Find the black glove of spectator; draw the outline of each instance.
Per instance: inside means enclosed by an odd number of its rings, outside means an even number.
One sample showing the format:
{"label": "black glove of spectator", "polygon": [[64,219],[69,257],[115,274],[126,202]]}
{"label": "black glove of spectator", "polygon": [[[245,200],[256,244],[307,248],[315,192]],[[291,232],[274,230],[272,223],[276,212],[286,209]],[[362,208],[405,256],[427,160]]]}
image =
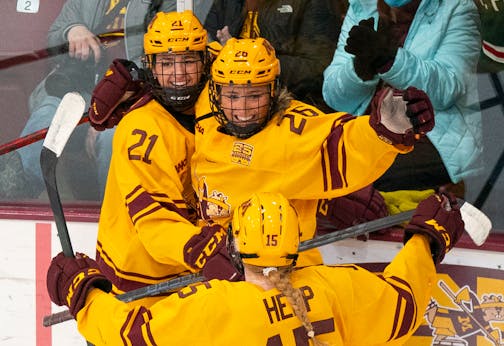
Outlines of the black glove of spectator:
{"label": "black glove of spectator", "polygon": [[350,30],[345,47],[345,51],[351,54],[355,55],[354,62],[355,73],[363,80],[370,80],[379,72],[386,72],[391,66],[397,53],[398,45],[392,41],[389,32],[389,25],[378,25],[378,31],[374,31],[374,18],[372,17],[361,21]]}

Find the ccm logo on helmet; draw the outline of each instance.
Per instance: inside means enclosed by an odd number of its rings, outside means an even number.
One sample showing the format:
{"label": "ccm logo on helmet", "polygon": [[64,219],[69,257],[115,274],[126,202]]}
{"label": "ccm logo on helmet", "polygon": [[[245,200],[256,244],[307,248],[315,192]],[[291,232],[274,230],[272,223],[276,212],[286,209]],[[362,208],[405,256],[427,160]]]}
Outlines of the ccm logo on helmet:
{"label": "ccm logo on helmet", "polygon": [[180,37],[178,38],[169,38],[168,37],[167,42],[180,42],[189,41],[189,38],[185,37],[181,38]]}
{"label": "ccm logo on helmet", "polygon": [[230,74],[239,75],[245,75],[250,74],[253,72],[250,70],[230,70]]}

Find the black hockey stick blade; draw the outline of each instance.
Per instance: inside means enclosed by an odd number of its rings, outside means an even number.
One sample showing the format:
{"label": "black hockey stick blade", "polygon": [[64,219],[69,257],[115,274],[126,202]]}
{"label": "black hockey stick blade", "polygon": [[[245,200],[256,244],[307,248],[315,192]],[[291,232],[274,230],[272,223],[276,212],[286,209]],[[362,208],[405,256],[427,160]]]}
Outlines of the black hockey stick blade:
{"label": "black hockey stick blade", "polygon": [[58,160],[70,136],[77,125],[84,112],[85,106],[85,102],[80,94],[73,92],[64,95],[57,109],[47,133],[40,156],[40,164],[49,199],[50,204],[54,217],[58,234],[63,252],[68,257],[73,257],[74,255],[68,232],[67,226],[57,186],[56,175],[56,168]]}

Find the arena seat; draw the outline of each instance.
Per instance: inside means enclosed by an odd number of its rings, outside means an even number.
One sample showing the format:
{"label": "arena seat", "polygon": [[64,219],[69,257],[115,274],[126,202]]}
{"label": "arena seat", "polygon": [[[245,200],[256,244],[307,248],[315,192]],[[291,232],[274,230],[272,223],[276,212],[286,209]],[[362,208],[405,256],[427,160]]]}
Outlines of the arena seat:
{"label": "arena seat", "polygon": [[[2,27],[0,34],[0,60],[9,59],[46,48],[47,44],[47,33],[50,26],[60,11],[66,0],[1,0],[0,5],[0,20]],[[48,71],[48,59],[43,59],[37,61],[16,65],[6,68],[0,68],[0,108],[2,112],[0,117],[4,126],[0,127],[0,144],[18,137],[29,115],[28,104],[28,98],[33,89]]]}

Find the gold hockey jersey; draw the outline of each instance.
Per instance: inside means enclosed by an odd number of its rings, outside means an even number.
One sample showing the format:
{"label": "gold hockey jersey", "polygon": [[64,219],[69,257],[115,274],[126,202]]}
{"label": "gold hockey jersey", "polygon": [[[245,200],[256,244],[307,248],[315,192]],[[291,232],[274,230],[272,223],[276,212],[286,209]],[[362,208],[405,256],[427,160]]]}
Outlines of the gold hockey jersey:
{"label": "gold hockey jersey", "polygon": [[[339,197],[362,188],[372,183],[385,172],[392,163],[398,153],[406,153],[413,148],[399,148],[382,141],[368,123],[369,116],[355,117],[343,112],[326,114],[314,107],[298,101],[293,101],[280,120],[274,118],[261,131],[246,139],[241,139],[221,133],[218,129],[220,125],[214,117],[205,117],[196,123],[196,150],[191,162],[193,185],[199,198],[200,216],[204,219],[211,219],[224,225],[230,221],[234,209],[256,192],[279,192],[289,199],[298,212],[301,225],[302,240],[311,239],[314,235],[316,224],[316,211],[318,199]],[[197,117],[209,112],[208,99],[199,98],[196,110]],[[303,257],[308,256],[308,252],[302,252]]]}
{"label": "gold hockey jersey", "polygon": [[[283,295],[276,289],[265,290],[253,283],[212,280],[187,287],[147,308],[142,306],[130,307],[96,288],[89,294],[85,306],[77,315],[78,328],[88,341],[96,345],[255,345],[309,345],[306,331]],[[316,266],[299,269],[292,274],[291,280],[294,287],[300,288],[304,296],[309,318],[313,325],[317,338],[331,345],[343,346],[402,345],[414,332],[421,323],[436,279],[436,274],[427,238],[422,235],[414,235],[379,276],[356,265],[326,266]]]}
{"label": "gold hockey jersey", "polygon": [[149,103],[128,113],[117,126],[113,141],[113,151],[99,223],[97,246],[97,260],[102,270],[114,284],[113,293],[121,293],[147,285],[167,280],[190,269],[184,262],[182,249],[189,238],[201,230],[192,223],[196,202],[195,193],[191,186],[189,159],[194,151],[194,134],[186,129],[155,100],[151,100]]}

